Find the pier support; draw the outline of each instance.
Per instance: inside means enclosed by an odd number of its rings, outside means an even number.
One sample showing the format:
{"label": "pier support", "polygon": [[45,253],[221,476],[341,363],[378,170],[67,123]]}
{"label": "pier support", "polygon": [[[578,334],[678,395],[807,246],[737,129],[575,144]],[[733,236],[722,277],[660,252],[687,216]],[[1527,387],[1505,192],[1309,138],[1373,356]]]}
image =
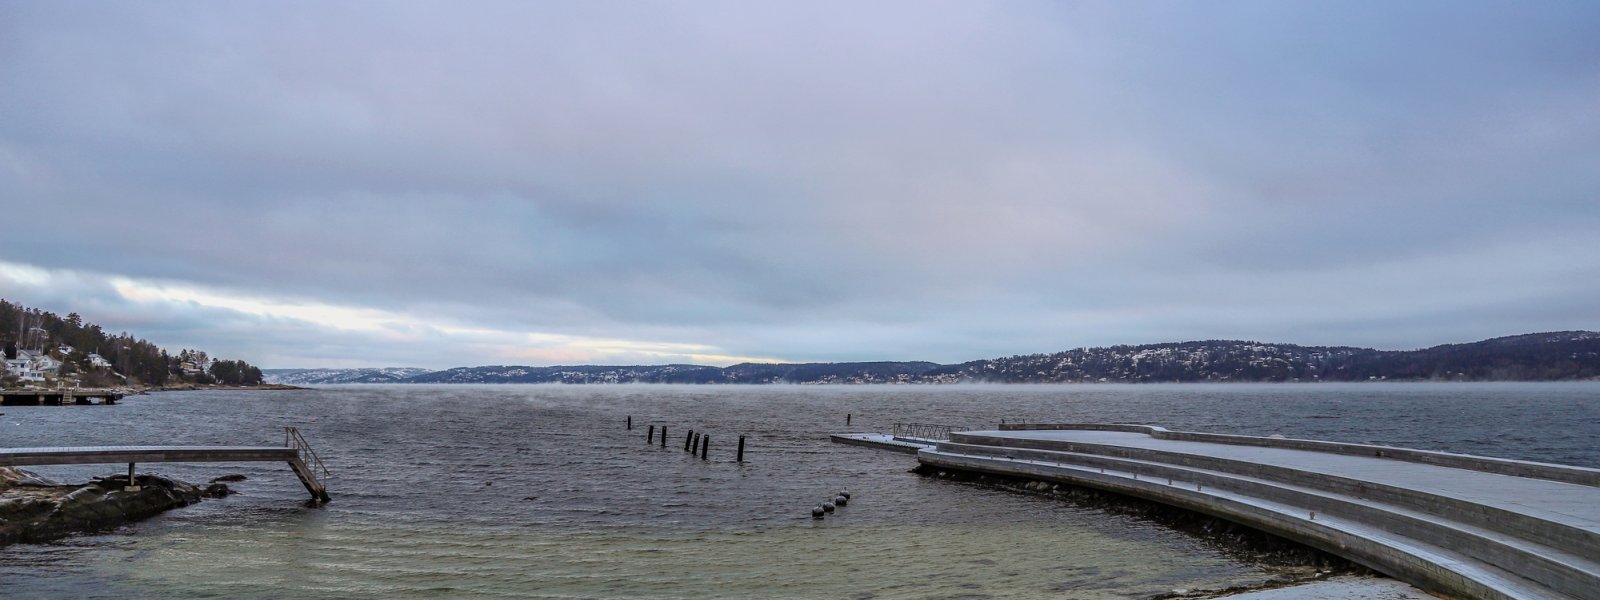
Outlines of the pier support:
{"label": "pier support", "polygon": [[128,485],[124,487],[124,491],[129,492],[139,492],[142,488],[137,483],[135,472],[136,463],[129,462],[128,465]]}

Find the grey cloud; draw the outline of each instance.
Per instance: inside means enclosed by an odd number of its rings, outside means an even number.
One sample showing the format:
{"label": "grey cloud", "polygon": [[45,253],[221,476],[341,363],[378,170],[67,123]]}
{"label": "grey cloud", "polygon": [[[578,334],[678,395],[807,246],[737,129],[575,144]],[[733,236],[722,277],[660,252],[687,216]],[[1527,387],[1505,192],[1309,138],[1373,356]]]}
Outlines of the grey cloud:
{"label": "grey cloud", "polygon": [[[715,345],[729,354],[820,360],[914,357],[948,361],[1080,345],[1197,337],[1244,337],[1399,345],[1521,330],[1587,327],[1600,315],[1562,303],[1583,287],[1567,278],[1600,262],[1592,253],[1551,258],[1599,222],[1600,76],[1600,14],[1586,3],[1339,5],[1234,2],[1197,6],[1031,3],[561,4],[422,3],[186,4],[170,11],[135,5],[8,4],[0,8],[0,112],[27,117],[0,120],[0,187],[10,218],[35,225],[8,233],[0,260],[197,283],[255,294],[370,307],[518,330]],[[1546,295],[1498,301],[1494,282],[1470,283],[1473,270],[1520,271],[1527,260],[1559,260],[1564,268],[1513,282]],[[241,323],[208,313],[245,337],[338,340],[281,323]],[[1452,298],[1483,298],[1452,321],[1406,312],[1448,289]],[[1399,267],[1420,260],[1456,279],[1448,286],[1418,272],[1408,297],[1393,293]]]}

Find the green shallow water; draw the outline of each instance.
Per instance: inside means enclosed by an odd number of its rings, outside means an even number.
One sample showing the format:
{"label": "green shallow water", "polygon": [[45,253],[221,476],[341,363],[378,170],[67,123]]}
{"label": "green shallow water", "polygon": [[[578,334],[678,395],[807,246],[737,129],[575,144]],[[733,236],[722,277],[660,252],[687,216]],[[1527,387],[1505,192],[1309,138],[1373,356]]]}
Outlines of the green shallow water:
{"label": "green shallow water", "polygon": [[[1042,531],[1031,523],[973,526],[854,526],[841,519],[818,526],[786,526],[763,530],[641,534],[623,530],[596,532],[545,532],[523,528],[474,529],[393,527],[375,523],[217,527],[199,531],[177,528],[131,536],[98,551],[97,578],[106,597],[403,598],[463,597],[548,598],[644,597],[893,598],[1035,598],[1045,595],[1089,599],[1138,597],[1181,587],[1219,587],[1261,581],[1265,574],[1182,537],[1149,530],[1116,532],[1093,526]],[[1106,525],[1128,524],[1110,517]]]}

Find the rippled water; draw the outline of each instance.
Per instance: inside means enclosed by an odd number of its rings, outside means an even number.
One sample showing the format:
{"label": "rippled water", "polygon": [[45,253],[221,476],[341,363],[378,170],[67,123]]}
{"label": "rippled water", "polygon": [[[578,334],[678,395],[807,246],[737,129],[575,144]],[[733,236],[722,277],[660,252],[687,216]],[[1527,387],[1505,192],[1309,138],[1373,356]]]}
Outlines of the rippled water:
{"label": "rippled water", "polygon": [[[297,425],[329,463],[334,502],[320,509],[304,507],[305,491],[284,465],[147,465],[149,469],[199,483],[229,472],[249,475],[237,496],[180,509],[107,535],[0,548],[0,597],[131,597],[396,598],[453,596],[554,598],[689,597],[889,598],[1018,597],[1127,598],[1183,587],[1218,587],[1261,580],[1269,575],[1193,538],[1142,521],[1053,500],[909,474],[909,456],[830,444],[828,432],[884,430],[898,420],[985,427],[1006,420],[1144,422],[1182,429],[1379,443],[1600,467],[1600,384],[1580,384],[1404,384],[891,387],[533,386],[359,386],[284,392],[185,392],[132,397],[115,407],[6,407],[0,417],[0,445],[141,444],[279,444],[282,425]],[[808,509],[844,486],[855,494],[850,505],[825,521],[812,521]],[[683,434],[691,428],[711,435],[712,460],[702,461],[682,452]],[[44,474],[68,481],[116,472],[116,466],[39,468]],[[667,448],[643,443],[650,423],[670,428]],[[733,463],[733,441],[740,434],[748,437],[747,462]]]}

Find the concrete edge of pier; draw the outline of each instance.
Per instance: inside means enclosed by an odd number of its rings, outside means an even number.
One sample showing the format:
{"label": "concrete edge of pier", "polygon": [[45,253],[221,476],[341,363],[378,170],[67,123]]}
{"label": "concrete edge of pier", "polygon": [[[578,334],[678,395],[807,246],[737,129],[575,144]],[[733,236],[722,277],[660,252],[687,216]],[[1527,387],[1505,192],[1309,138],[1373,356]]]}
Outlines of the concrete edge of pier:
{"label": "concrete edge of pier", "polygon": [[1507,600],[1591,598],[1600,585],[1600,488],[1547,478],[1504,475],[1495,469],[1465,468],[1501,460],[1480,456],[1445,467],[1432,462],[1392,460],[1395,448],[1382,447],[1384,454],[1325,450],[1313,440],[1200,435],[1157,439],[1146,425],[1022,425],[1001,430],[951,432],[948,440],[921,440],[930,447],[916,452],[919,463],[935,469],[990,474],[1084,487],[1152,501],[1232,521],[1337,555],[1421,588],[1452,597]]}
{"label": "concrete edge of pier", "polygon": [[1159,425],[1070,423],[1066,424],[1002,424],[997,428],[1002,431],[1076,430],[1087,431],[1115,431],[1145,434],[1158,439],[1203,442],[1300,450],[1390,459],[1520,477],[1528,477],[1600,487],[1600,469],[1548,463],[1376,445],[1290,438],[1253,436],[1170,430]]}
{"label": "concrete edge of pier", "polygon": [[907,438],[898,438],[889,434],[873,433],[858,433],[854,434],[836,434],[830,435],[830,441],[840,444],[860,446],[915,455],[919,450],[935,448],[934,442],[927,440],[918,440]]}

